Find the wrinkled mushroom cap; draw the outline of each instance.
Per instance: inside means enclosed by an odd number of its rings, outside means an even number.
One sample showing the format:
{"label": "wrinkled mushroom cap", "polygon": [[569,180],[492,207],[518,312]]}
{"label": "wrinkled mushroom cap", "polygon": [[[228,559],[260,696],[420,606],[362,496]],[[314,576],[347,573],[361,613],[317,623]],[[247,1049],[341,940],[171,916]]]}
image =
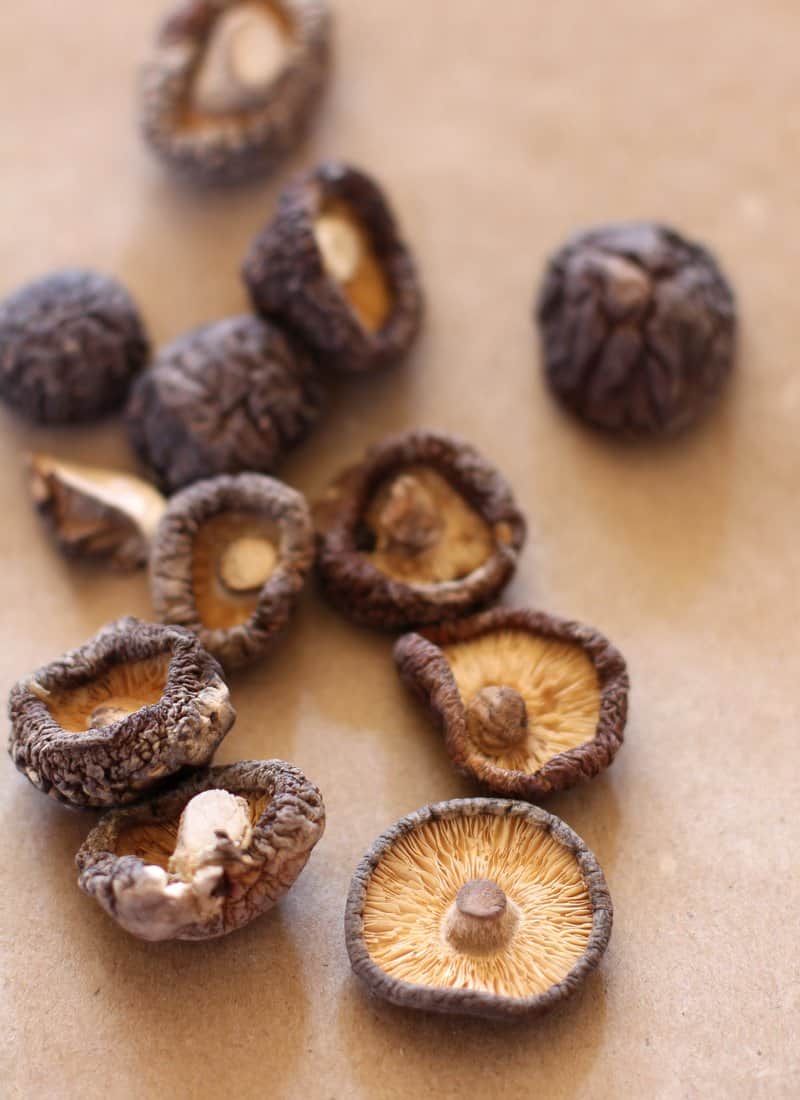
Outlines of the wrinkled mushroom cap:
{"label": "wrinkled mushroom cap", "polygon": [[80,887],[130,934],[145,940],[201,940],[217,937],[238,929],[272,907],[286,893],[301,872],[324,829],[325,813],[320,791],[298,769],[280,760],[242,762],[199,772],[178,787],[147,803],[106,815],[91,832],[76,856]]}
{"label": "wrinkled mushroom cap", "polygon": [[8,748],[15,765],[37,787],[56,800],[76,806],[106,807],[126,804],[185,767],[206,765],[236,718],[218,662],[184,629],[147,623],[128,617],[109,624],[88,642],[15,684],[9,698],[10,733]]}
{"label": "wrinkled mushroom cap", "polygon": [[227,667],[245,665],[263,655],[289,621],[314,559],[314,536],[309,510],[302,495],[273,478],[250,473],[201,481],[173,496],[154,540],[150,566],[152,598],[158,619],[192,629],[205,647]]}
{"label": "wrinkled mushroom cap", "polygon": [[361,862],[352,881],[345,918],[347,948],[354,971],[373,993],[398,1005],[430,1011],[502,1018],[542,1013],[573,992],[599,962],[610,938],[613,910],[602,871],[582,840],[560,819],[526,803],[488,799],[462,799],[431,805],[404,818],[380,837]]}
{"label": "wrinkled mushroom cap", "polygon": [[344,473],[314,510],[318,534],[318,568],[327,595],[351,618],[366,625],[394,629],[442,621],[470,613],[497,597],[513,574],[525,537],[525,523],[506,480],[473,447],[458,438],[427,431],[416,431],[388,438],[370,449],[362,463]]}
{"label": "wrinkled mushroom cap", "polygon": [[271,470],[287,450],[306,435],[321,411],[325,391],[308,356],[273,325],[252,316],[242,316],[208,324],[185,334],[160,351],[152,367],[136,381],[125,412],[132,446],[164,491],[173,492],[197,480],[225,473]]}
{"label": "wrinkled mushroom cap", "polygon": [[301,139],[326,83],[329,69],[331,21],[326,0],[187,0],[176,7],[161,26],[152,52],[144,67],[140,95],[141,126],[146,141],[169,168],[188,179],[205,184],[228,184],[270,172]]}
{"label": "wrinkled mushroom cap", "polygon": [[627,713],[629,684],[625,661],[619,652],[598,630],[540,612],[498,608],[459,622],[399,638],[394,657],[403,680],[425,702],[443,729],[446,748],[459,769],[499,795],[535,799],[596,775],[610,764],[623,741]]}
{"label": "wrinkled mushroom cap", "polygon": [[387,200],[378,184],[364,173],[348,165],[329,162],[298,179],[281,195],[275,217],[253,241],[242,271],[255,308],[289,326],[315,352],[322,366],[347,372],[363,372],[394,362],[406,354],[420,329],[423,301],[414,261],[401,235]]}

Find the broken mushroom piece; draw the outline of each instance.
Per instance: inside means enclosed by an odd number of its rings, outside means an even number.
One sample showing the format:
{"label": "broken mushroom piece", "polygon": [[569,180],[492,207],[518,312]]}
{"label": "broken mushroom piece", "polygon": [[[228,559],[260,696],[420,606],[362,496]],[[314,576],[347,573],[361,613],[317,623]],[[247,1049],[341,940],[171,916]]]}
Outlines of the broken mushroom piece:
{"label": "broken mushroom piece", "polygon": [[470,445],[454,437],[423,431],[415,431],[386,439],[369,450],[363,462],[341,475],[315,509],[319,545],[318,566],[323,586],[333,602],[358,623],[392,629],[437,622],[469,613],[495,599],[513,574],[525,536],[525,521],[504,478]]}
{"label": "broken mushroom piece", "polygon": [[308,432],[321,411],[325,391],[308,356],[273,325],[252,316],[242,316],[209,324],[184,334],[160,352],[152,368],[142,374],[132,391],[126,412],[131,445],[165,491],[173,492],[192,482],[218,474],[271,470],[287,449],[299,442]]}
{"label": "broken mushroom piece", "polygon": [[454,800],[428,806],[401,820],[379,838],[361,862],[352,880],[345,915],[346,944],[353,970],[372,993],[400,1006],[430,1011],[505,1019],[542,1013],[573,993],[602,957],[611,934],[613,909],[602,871],[583,841],[562,820],[528,803],[478,798]]}
{"label": "broken mushroom piece", "polygon": [[395,648],[395,662],[404,681],[427,705],[443,729],[446,748],[459,770],[485,785],[493,793],[532,800],[595,776],[611,763],[623,741],[627,713],[629,684],[624,658],[604,636],[592,628],[540,612],[498,608],[461,621],[399,638]]}
{"label": "broken mushroom piece", "polygon": [[44,454],[32,454],[28,459],[31,495],[34,503],[52,531],[61,550],[68,556],[106,559],[116,568],[126,570],[144,566],[148,558],[150,542],[166,506],[164,498],[154,487],[138,478],[121,472],[66,462]]}
{"label": "broken mushroom piece", "polygon": [[86,421],[104,415],[122,404],[134,376],[145,366],[149,353],[149,342],[138,308],[127,290],[113,278],[93,271],[65,269],[28,283],[0,303],[0,398],[14,411],[40,424],[63,424]]}
{"label": "broken mushroom piece", "polygon": [[422,296],[413,259],[401,236],[388,202],[377,183],[355,168],[335,163],[325,163],[293,183],[281,196],[275,217],[253,242],[242,270],[255,308],[262,314],[275,317],[290,327],[317,353],[321,365],[347,372],[363,372],[397,360],[407,352],[419,330],[422,310]]}
{"label": "broken mushroom piece", "polygon": [[192,629],[206,649],[220,659],[226,668],[238,667],[261,657],[287,624],[314,560],[314,532],[304,496],[273,478],[249,473],[202,481],[173,496],[158,529],[153,546],[150,568],[152,598],[158,619]]}
{"label": "broken mushroom piece", "polygon": [[164,24],[143,75],[141,116],[144,138],[170,168],[201,183],[220,184],[235,182],[272,170],[302,136],[326,82],[329,65],[329,17],[326,5],[319,0],[220,0],[216,3],[188,0]]}
{"label": "broken mushroom piece", "polygon": [[210,184],[232,183],[269,172],[300,141],[329,76],[330,18],[325,0],[188,0],[177,7],[160,28],[152,55],[145,66],[141,88],[141,121],[144,138],[169,168],[195,181]]}
{"label": "broken mushroom piece", "polygon": [[242,927],[271,908],[288,891],[304,867],[324,829],[325,813],[321,792],[298,769],[280,760],[242,762],[197,773],[183,784],[147,803],[106,815],[91,832],[76,856],[80,887],[129,933],[143,940],[203,940],[221,936]]}
{"label": "broken mushroom piece", "polygon": [[149,789],[186,767],[206,766],[236,718],[219,665],[190,632],[178,628],[147,623],[128,617],[109,624],[88,642],[15,684],[9,698],[10,723],[9,752],[17,768],[37,787],[56,800],[76,806],[104,807],[135,802]]}

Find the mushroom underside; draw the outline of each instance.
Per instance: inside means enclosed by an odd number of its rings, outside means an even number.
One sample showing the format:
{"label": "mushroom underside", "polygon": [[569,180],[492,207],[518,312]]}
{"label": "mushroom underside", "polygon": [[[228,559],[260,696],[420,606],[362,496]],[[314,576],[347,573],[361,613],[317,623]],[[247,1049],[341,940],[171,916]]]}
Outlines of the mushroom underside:
{"label": "mushroom underside", "polygon": [[393,297],[387,276],[375,250],[369,231],[354,209],[341,199],[330,197],[323,200],[313,222],[314,237],[326,274],[336,283],[364,329],[372,333],[378,332],[384,325],[392,309]]}
{"label": "mushroom underside", "polygon": [[278,566],[280,535],[277,525],[270,519],[255,512],[226,512],[213,517],[201,525],[194,540],[192,558],[192,587],[198,616],[204,628],[226,630],[247,622],[258,606],[260,592]]}
{"label": "mushroom underside", "polygon": [[122,719],[146,706],[160,703],[167,682],[171,657],[168,653],[157,657],[114,664],[104,672],[88,682],[79,686],[40,694],[52,716],[61,728],[68,733],[80,733],[92,728],[100,729]]}

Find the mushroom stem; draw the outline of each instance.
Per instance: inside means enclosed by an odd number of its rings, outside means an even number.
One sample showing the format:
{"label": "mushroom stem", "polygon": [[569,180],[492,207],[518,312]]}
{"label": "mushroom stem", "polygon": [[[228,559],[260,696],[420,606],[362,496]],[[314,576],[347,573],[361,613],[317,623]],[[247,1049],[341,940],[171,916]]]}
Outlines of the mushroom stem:
{"label": "mushroom stem", "polygon": [[378,518],[379,550],[391,550],[413,555],[423,552],[438,542],[443,530],[443,522],[435,507],[432,495],[413,474],[402,474],[394,481]]}
{"label": "mushroom stem", "polygon": [[471,741],[483,752],[489,755],[499,755],[521,744],[529,733],[527,706],[521,694],[509,686],[490,685],[478,692],[468,704],[466,712],[468,732]]}
{"label": "mushroom stem", "polygon": [[226,546],[219,559],[218,571],[220,579],[226,588],[236,593],[243,593],[256,591],[262,587],[274,570],[277,556],[274,545],[267,539],[250,535],[243,535]]}
{"label": "mushroom stem", "polygon": [[338,283],[348,283],[356,274],[361,264],[364,251],[361,236],[351,220],[337,213],[323,213],[316,220],[314,226],[314,235],[326,272]]}
{"label": "mushroom stem", "polygon": [[200,868],[236,855],[249,844],[252,834],[252,824],[247,800],[222,789],[210,789],[194,796],[187,804],[180,817],[175,848],[169,862],[169,871],[188,881]]}
{"label": "mushroom stem", "polygon": [[446,917],[444,931],[445,937],[456,950],[465,954],[491,953],[501,949],[508,943],[518,923],[516,907],[509,903],[505,893],[495,881],[487,879],[474,879],[462,886]]}
{"label": "mushroom stem", "polygon": [[218,17],[193,90],[194,106],[202,111],[214,114],[248,109],[262,105],[272,83],[286,64],[289,51],[288,35],[276,12],[262,4],[244,3],[230,8]]}

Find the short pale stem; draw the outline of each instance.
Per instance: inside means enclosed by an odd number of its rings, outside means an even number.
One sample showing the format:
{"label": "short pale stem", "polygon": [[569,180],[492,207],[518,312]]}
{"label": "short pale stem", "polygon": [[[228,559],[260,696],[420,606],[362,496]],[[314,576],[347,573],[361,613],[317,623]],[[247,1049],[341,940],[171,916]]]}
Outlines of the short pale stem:
{"label": "short pale stem", "polygon": [[420,553],[429,548],[439,540],[443,527],[441,516],[437,513],[432,496],[416,477],[410,474],[402,474],[392,485],[387,499],[379,515],[379,528],[384,548],[399,550],[411,554]]}
{"label": "short pale stem", "polygon": [[464,954],[480,954],[499,950],[508,943],[518,922],[516,908],[509,903],[505,893],[495,881],[487,879],[474,879],[465,884],[460,890],[445,919],[445,937],[454,948]]}
{"label": "short pale stem", "polygon": [[268,539],[250,536],[243,536],[236,539],[226,546],[220,558],[218,568],[219,576],[225,587],[236,593],[245,593],[259,590],[267,580],[274,570],[276,561],[276,550]]}
{"label": "short pale stem", "polygon": [[133,711],[116,706],[103,704],[94,709],[91,714],[89,720],[89,728],[101,729],[109,726],[127,717]]}
{"label": "short pale stem", "polygon": [[498,755],[522,744],[528,735],[528,717],[526,704],[519,692],[509,686],[491,685],[482,689],[467,705],[467,726],[470,739],[480,750],[490,755]]}

